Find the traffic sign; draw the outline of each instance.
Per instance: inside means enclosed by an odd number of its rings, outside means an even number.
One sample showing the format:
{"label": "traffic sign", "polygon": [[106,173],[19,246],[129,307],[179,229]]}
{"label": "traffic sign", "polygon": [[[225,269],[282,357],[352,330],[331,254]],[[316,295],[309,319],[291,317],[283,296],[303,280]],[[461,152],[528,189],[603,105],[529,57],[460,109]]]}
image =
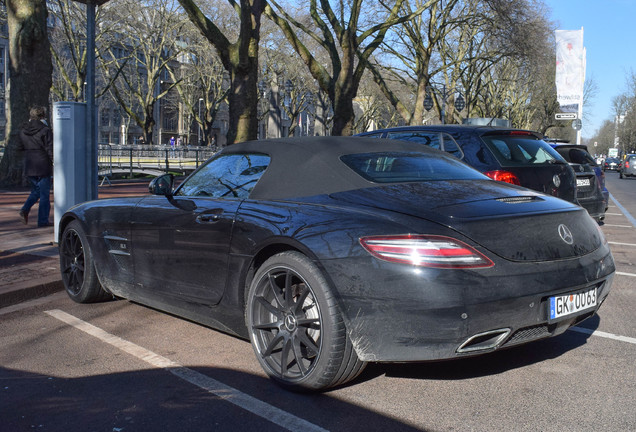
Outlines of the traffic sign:
{"label": "traffic sign", "polygon": [[577,113],[556,113],[555,115],[555,119],[558,120],[576,120],[578,117]]}

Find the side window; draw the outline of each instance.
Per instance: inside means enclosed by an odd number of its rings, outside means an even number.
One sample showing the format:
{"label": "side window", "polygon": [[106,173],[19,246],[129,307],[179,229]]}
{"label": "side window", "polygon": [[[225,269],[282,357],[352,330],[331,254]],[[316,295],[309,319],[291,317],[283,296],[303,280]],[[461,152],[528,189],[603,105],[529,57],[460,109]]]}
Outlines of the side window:
{"label": "side window", "polygon": [[243,199],[248,197],[255,185],[267,168],[270,162],[270,157],[263,154],[225,154],[212,160],[198,171],[184,183],[176,192],[176,196],[191,196],[220,198],[222,197]]}
{"label": "side window", "polygon": [[440,136],[442,142],[442,146],[443,150],[451,154],[459,159],[462,159],[464,155],[463,152],[455,140],[452,136],[446,133],[441,133]]}
{"label": "side window", "polygon": [[505,141],[496,139],[492,139],[490,142],[498,151],[502,157],[509,161],[513,160],[512,159],[512,154],[510,148],[506,145]]}

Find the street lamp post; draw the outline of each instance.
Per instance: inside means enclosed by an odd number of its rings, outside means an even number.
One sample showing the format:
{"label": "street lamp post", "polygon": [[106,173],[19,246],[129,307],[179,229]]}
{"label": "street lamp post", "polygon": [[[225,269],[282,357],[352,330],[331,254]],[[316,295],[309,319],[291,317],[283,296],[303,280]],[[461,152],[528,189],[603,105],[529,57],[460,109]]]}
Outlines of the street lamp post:
{"label": "street lamp post", "polygon": [[201,133],[202,125],[203,121],[201,117],[201,103],[203,102],[203,98],[199,98],[198,103],[198,112],[200,123],[199,122],[198,133],[198,141],[197,145],[199,145],[200,146],[202,141],[201,138]]}
{"label": "street lamp post", "polygon": [[268,88],[266,81],[263,79],[257,83],[259,94],[259,99],[261,111],[261,117],[259,123],[259,139],[263,139],[267,138],[267,126],[269,121],[270,107],[270,102],[267,97]]}
{"label": "street lamp post", "polygon": [[285,82],[284,87],[286,92],[285,97],[285,105],[287,108],[290,115],[288,115],[289,125],[287,128],[287,136],[289,136],[289,132],[291,129],[293,117],[293,112],[292,93],[294,89],[294,84],[289,78]]}
{"label": "street lamp post", "polygon": [[94,200],[98,198],[98,161],[97,136],[95,102],[95,16],[96,14],[95,7],[105,4],[108,0],[74,0],[86,5],[87,24],[86,31],[87,42],[86,87],[85,97],[87,104],[86,120],[87,170],[86,174],[87,188],[87,196],[88,200]]}
{"label": "street lamp post", "polygon": [[458,95],[454,102],[455,109],[460,112],[465,108],[466,104],[461,92],[454,89],[447,89],[446,85],[443,83],[441,92],[433,86],[428,86],[427,89],[426,96],[423,103],[424,107],[427,111],[430,111],[434,105],[433,100],[431,96],[431,91],[438,94],[441,98],[441,120],[442,124],[445,124],[446,108],[446,101],[447,97],[457,91]]}

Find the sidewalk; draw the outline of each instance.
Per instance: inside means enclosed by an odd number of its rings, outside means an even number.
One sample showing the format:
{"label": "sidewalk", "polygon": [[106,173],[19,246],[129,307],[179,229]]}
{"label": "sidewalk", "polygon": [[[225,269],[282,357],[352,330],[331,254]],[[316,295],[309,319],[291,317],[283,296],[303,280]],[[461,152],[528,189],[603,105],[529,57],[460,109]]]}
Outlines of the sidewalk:
{"label": "sidewalk", "polygon": [[[37,228],[37,204],[31,209],[29,225],[23,225],[18,217],[18,213],[29,193],[28,188],[15,188],[10,190],[0,188],[0,308],[8,306],[63,290],[59,266],[58,248],[54,238],[54,227]],[[140,181],[113,181],[111,185],[99,186],[99,199],[114,197],[121,197],[147,194],[149,180],[144,179]],[[53,196],[50,220],[53,223]]]}

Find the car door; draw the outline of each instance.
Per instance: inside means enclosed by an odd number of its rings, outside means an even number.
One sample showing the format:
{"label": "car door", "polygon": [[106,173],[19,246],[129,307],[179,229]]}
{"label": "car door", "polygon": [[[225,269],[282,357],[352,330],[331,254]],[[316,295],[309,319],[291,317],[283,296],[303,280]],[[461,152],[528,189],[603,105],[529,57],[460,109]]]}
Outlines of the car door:
{"label": "car door", "polygon": [[137,288],[152,296],[171,296],[198,303],[215,304],[219,302],[223,294],[225,287],[232,230],[237,211],[241,203],[249,194],[269,163],[269,157],[261,154],[229,154],[216,157],[197,171],[180,186],[173,196],[150,196],[141,201],[134,211],[132,223],[132,234],[134,247],[135,277]]}

